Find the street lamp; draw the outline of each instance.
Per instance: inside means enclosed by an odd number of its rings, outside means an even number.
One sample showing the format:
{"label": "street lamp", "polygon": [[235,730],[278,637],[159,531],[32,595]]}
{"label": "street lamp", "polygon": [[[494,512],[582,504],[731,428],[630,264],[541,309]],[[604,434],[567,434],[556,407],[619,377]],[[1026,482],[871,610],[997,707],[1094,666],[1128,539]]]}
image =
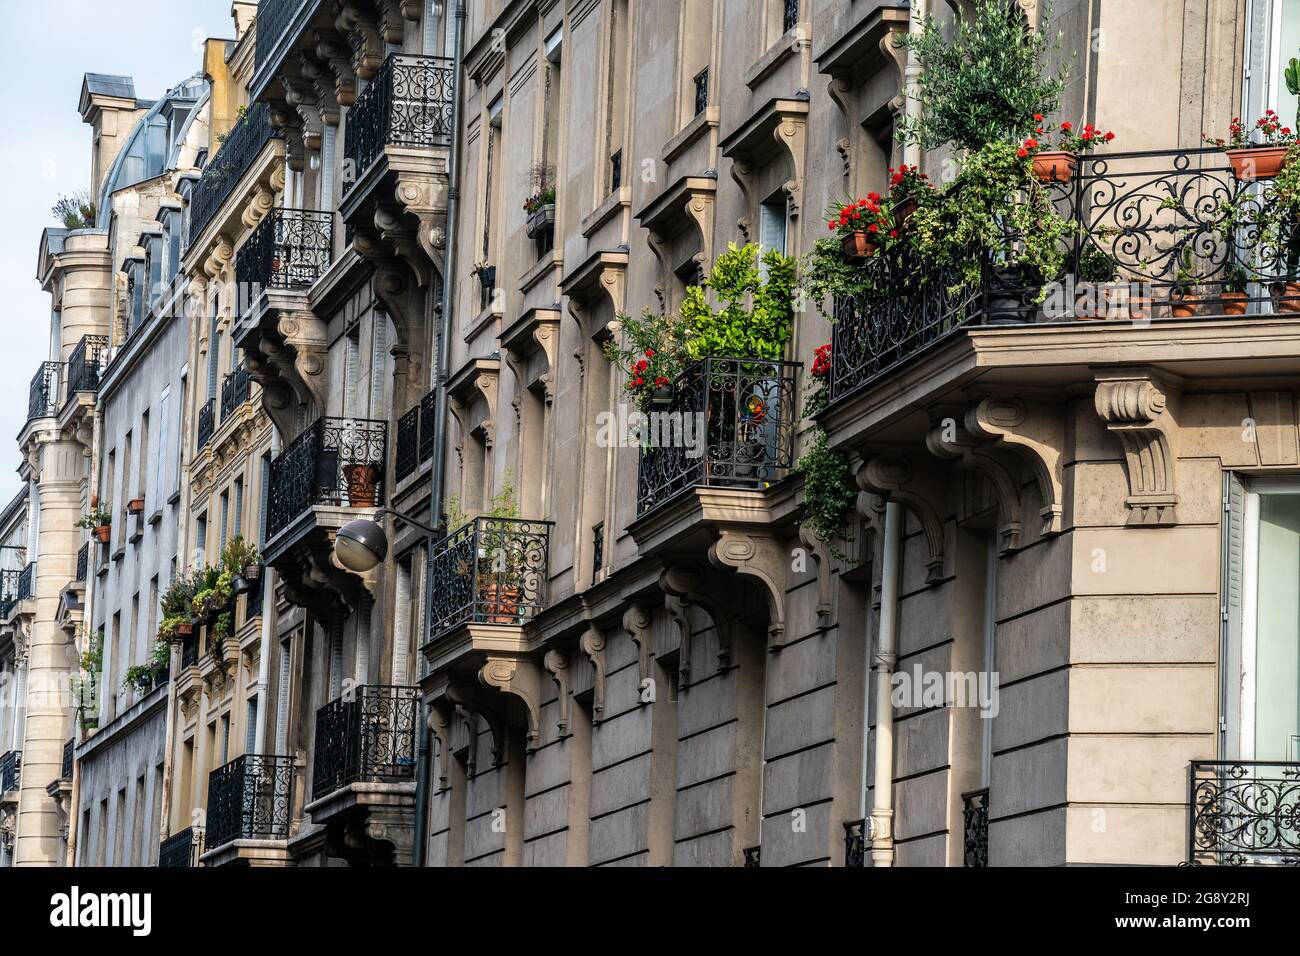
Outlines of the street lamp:
{"label": "street lamp", "polygon": [[[356,519],[345,524],[336,533],[334,551],[338,564],[347,570],[360,574],[368,573],[385,559],[388,549],[388,541],[383,529],[374,519]],[[387,514],[398,521],[404,522],[422,531],[431,539],[439,537],[439,532],[428,525],[407,515],[385,508],[380,508],[375,513],[376,518]]]}

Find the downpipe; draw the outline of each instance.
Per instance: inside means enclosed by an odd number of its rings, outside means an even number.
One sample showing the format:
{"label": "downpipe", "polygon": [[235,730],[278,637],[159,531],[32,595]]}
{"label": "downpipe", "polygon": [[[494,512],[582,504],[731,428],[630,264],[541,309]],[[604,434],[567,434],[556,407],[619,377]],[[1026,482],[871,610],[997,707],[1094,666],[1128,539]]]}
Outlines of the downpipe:
{"label": "downpipe", "polygon": [[875,668],[875,750],[873,804],[869,824],[872,867],[892,867],[894,856],[892,786],[894,755],[894,737],[892,695],[892,681],[897,659],[897,625],[902,528],[904,518],[903,505],[892,501],[886,504],[885,518],[880,621]]}

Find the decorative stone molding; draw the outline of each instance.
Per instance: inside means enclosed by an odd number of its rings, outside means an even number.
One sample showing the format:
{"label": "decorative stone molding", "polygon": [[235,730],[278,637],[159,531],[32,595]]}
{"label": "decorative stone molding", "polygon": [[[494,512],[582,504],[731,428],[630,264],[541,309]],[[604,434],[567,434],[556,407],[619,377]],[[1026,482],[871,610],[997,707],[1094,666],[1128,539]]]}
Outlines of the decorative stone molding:
{"label": "decorative stone molding", "polygon": [[[448,407],[456,419],[462,435],[466,435],[478,428],[483,430],[487,447],[491,448],[494,444],[499,381],[499,359],[476,359],[469,362],[447,382]],[[475,402],[476,394],[482,396],[487,409],[485,417],[480,421],[472,420],[470,414]]]}
{"label": "decorative stone molding", "polygon": [[309,311],[281,312],[277,322],[277,329],[284,342],[292,351],[291,367],[286,356],[276,363],[289,379],[303,404],[314,403],[316,408],[328,408],[328,398],[325,377],[329,341],[327,324]]}
{"label": "decorative stone molding", "polygon": [[911,461],[903,455],[890,454],[877,457],[864,462],[857,472],[856,481],[861,490],[898,502],[908,509],[921,524],[927,547],[927,583],[935,583],[942,578],[944,561],[944,523],[941,515],[944,502],[943,490],[939,482],[913,468]]}
{"label": "decorative stone molding", "polygon": [[[740,187],[745,200],[743,222],[755,213],[756,197],[754,193],[756,170],[782,155],[790,161],[791,175],[781,187],[789,200],[789,216],[797,220],[801,209],[805,167],[807,118],[809,110],[808,99],[772,99],[719,144],[722,154],[732,160],[731,175]],[[745,231],[748,236],[749,223],[745,223]]]}
{"label": "decorative stone molding", "polygon": [[528,359],[539,351],[545,359],[546,370],[536,379],[543,385],[546,406],[553,405],[556,390],[557,358],[560,336],[560,315],[557,309],[530,309],[515,323],[501,334],[500,341],[506,359],[517,381],[526,385]]}
{"label": "decorative stone molding", "polygon": [[568,311],[577,324],[584,340],[603,339],[612,333],[607,323],[598,325],[593,320],[602,296],[607,298],[611,306],[611,314],[616,316],[625,310],[627,269],[629,254],[624,246],[622,249],[597,252],[563,278],[560,285],[561,291],[566,297]]}
{"label": "decorative stone molding", "polygon": [[783,543],[765,535],[758,535],[723,527],[708,552],[710,563],[721,570],[732,570],[743,576],[755,578],[762,587],[769,614],[768,633],[768,649],[778,649],[786,644],[786,634],[784,604],[786,562],[789,558],[788,550]]}
{"label": "decorative stone molding", "polygon": [[524,706],[527,716],[526,738],[528,749],[535,749],[540,739],[540,717],[541,683],[540,669],[532,660],[516,655],[500,655],[488,653],[486,663],[479,669],[478,678],[482,684],[517,698]]}
{"label": "decorative stone molding", "polygon": [[960,467],[969,468],[979,473],[989,484],[997,501],[998,521],[998,552],[1005,554],[1020,548],[1021,523],[1021,501],[1017,482],[1011,471],[988,450],[988,443],[969,432],[960,418],[943,410],[933,410],[932,415],[933,424],[926,438],[926,446],[936,458],[957,462]]}
{"label": "decorative stone molding", "polygon": [[[484,681],[473,682],[453,676],[446,685],[445,694],[448,700],[462,708],[470,716],[487,724],[492,738],[493,762],[498,766],[505,761],[507,740],[506,727],[500,694]],[[476,759],[474,743],[478,731],[474,730],[469,734],[470,767]]]}
{"label": "decorative stone molding", "polygon": [[427,722],[428,728],[438,744],[438,754],[434,764],[437,769],[438,789],[443,791],[448,785],[448,769],[453,751],[452,740],[452,726],[453,708],[445,697],[436,697],[430,700]]}
{"label": "decorative stone molding", "polygon": [[571,700],[569,664],[568,652],[557,648],[552,648],[546,652],[543,658],[543,666],[557,685],[557,703],[558,707],[557,730],[561,736],[567,735],[569,731]]}
{"label": "decorative stone molding", "polygon": [[799,529],[799,539],[801,544],[812,557],[816,564],[818,602],[817,607],[817,626],[823,632],[833,626],[834,620],[833,588],[834,584],[831,569],[831,557],[829,549],[825,543],[820,540],[810,524],[802,523]]}
{"label": "decorative stone molding", "polygon": [[1130,493],[1125,503],[1129,509],[1128,525],[1142,527],[1171,526],[1177,524],[1176,457],[1173,441],[1177,426],[1169,410],[1169,399],[1164,388],[1148,368],[1097,372],[1094,377],[1097,383],[1095,406],[1099,416],[1123,447]]}
{"label": "decorative stone molding", "polygon": [[582,635],[579,640],[579,648],[591,661],[594,671],[592,718],[597,722],[603,718],[605,695],[606,665],[605,660],[606,637],[604,633],[592,625]]}
{"label": "decorative stone molding", "polygon": [[1043,506],[1040,513],[1043,520],[1041,534],[1045,536],[1058,534],[1062,531],[1063,503],[1062,453],[1065,437],[1064,409],[1044,403],[1035,403],[1031,408],[1018,398],[988,397],[967,411],[965,422],[967,430],[973,434],[993,439],[995,444],[1005,445],[1028,463],[1034,474]]}
{"label": "decorative stone molding", "polygon": [[624,628],[638,647],[638,669],[640,681],[646,681],[650,676],[650,660],[652,653],[652,634],[651,630],[652,618],[650,608],[642,604],[632,603],[625,612],[622,621]]}
{"label": "decorative stone molding", "polygon": [[692,633],[689,619],[684,602],[679,598],[672,596],[665,596],[665,608],[678,633],[678,692],[684,690],[689,686],[691,671]]}
{"label": "decorative stone molding", "polygon": [[[691,606],[699,607],[707,614],[714,624],[719,645],[718,658],[720,666],[726,666],[730,663],[732,651],[732,615],[704,585],[703,574],[696,568],[680,566],[668,566],[660,573],[659,588],[668,596],[679,599],[685,621],[685,610]],[[684,629],[689,632],[689,622]]]}

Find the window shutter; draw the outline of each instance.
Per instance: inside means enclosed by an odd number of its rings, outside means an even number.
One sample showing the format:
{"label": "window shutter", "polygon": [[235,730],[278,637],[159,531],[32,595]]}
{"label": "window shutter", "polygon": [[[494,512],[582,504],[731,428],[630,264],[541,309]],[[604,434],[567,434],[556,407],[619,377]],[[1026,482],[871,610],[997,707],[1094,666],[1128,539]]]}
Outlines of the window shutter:
{"label": "window shutter", "polygon": [[1221,698],[1220,757],[1233,757],[1241,735],[1239,705],[1242,670],[1241,650],[1242,638],[1242,614],[1244,585],[1244,564],[1245,486],[1238,474],[1228,472],[1224,477],[1222,600],[1221,614],[1222,620],[1221,657],[1223,662],[1220,692]]}

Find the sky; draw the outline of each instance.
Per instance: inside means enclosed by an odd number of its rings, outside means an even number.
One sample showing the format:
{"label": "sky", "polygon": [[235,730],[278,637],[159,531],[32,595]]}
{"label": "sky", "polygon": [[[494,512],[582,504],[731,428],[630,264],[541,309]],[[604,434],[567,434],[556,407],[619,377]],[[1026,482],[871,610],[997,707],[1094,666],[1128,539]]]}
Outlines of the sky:
{"label": "sky", "polygon": [[234,37],[230,0],[69,0],[34,2],[5,2],[8,74],[0,83],[0,177],[6,188],[0,192],[0,300],[5,328],[0,333],[0,508],[20,490],[17,436],[26,421],[30,381],[49,350],[50,299],[35,279],[40,232],[56,223],[50,211],[58,197],[89,188],[91,128],[82,122],[77,109],[83,74],[90,72],[133,76],[137,98],[152,100],[201,68],[202,41],[208,37]]}

